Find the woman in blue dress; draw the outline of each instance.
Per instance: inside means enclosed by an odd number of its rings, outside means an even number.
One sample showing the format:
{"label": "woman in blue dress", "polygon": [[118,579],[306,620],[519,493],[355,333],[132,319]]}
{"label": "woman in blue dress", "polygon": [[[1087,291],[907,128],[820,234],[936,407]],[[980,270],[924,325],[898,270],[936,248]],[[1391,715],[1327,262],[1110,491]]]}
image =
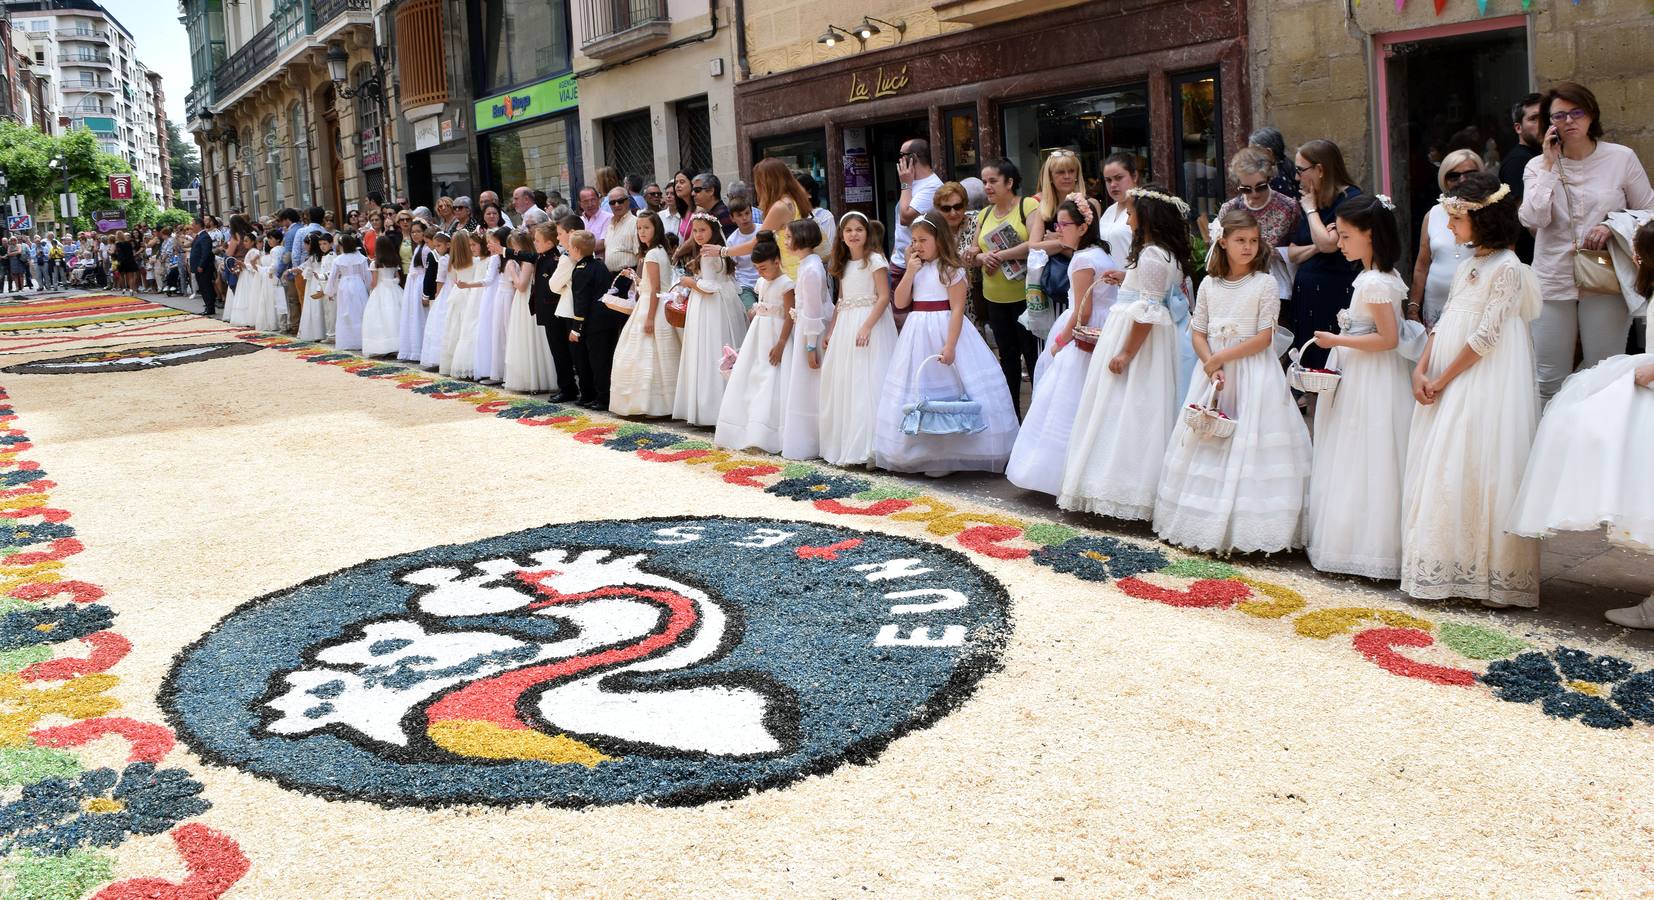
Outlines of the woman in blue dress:
{"label": "woman in blue dress", "polygon": [[[1300,205],[1305,215],[1299,220],[1288,240],[1288,260],[1297,267],[1290,304],[1286,316],[1297,346],[1301,346],[1319,331],[1336,331],[1336,314],[1347,306],[1359,268],[1341,255],[1334,225],[1340,204],[1361,194],[1348,173],[1339,147],[1329,140],[1317,139],[1300,146],[1294,162],[1301,191]],[[1312,345],[1303,353],[1303,364],[1309,367],[1323,366],[1328,351]]]}

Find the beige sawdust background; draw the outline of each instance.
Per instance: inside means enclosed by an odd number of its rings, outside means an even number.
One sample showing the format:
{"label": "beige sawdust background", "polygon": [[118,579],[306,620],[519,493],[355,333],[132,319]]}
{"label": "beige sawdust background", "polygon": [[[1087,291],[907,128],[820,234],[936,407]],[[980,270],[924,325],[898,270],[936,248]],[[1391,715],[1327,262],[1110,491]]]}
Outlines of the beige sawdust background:
{"label": "beige sawdust background", "polygon": [[[235,838],[253,863],[232,897],[519,897],[539,895],[1049,895],[1278,895],[1624,896],[1654,884],[1654,807],[1650,729],[1602,732],[1469,691],[1392,677],[1347,651],[1232,612],[1168,609],[1025,564],[978,560],[1010,588],[1016,627],[1004,663],[955,714],[894,743],[877,762],[735,801],[690,808],[385,810],[367,803],[325,802],[198,759],[181,744],[168,759],[204,780],[213,808],[198,820]],[[153,696],[174,654],[247,599],[365,560],[581,518],[716,514],[808,519],[914,535],[911,525],[845,520],[678,466],[646,463],[542,429],[523,427],[270,351],[137,374],[4,377],[24,426],[88,549],[68,563],[68,575],[104,585],[135,651],[115,669],[126,714],[160,721]],[[119,877],[183,874],[165,837],[135,839],[119,850]],[[108,739],[95,752],[117,759],[124,746]]]}

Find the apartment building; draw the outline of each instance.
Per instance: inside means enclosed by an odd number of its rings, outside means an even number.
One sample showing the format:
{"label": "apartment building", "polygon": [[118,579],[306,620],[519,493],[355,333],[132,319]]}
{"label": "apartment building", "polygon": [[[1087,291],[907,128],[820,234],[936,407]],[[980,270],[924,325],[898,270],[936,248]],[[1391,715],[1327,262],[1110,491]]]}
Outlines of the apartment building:
{"label": "apartment building", "polygon": [[126,159],[158,204],[168,202],[170,174],[162,163],[162,151],[166,144],[164,113],[156,95],[158,82],[140,60],[130,31],[94,0],[10,0],[5,4],[12,17],[14,42],[21,48],[25,40],[36,77],[51,85],[56,116],[45,119],[60,128],[86,127],[93,132],[103,150]]}

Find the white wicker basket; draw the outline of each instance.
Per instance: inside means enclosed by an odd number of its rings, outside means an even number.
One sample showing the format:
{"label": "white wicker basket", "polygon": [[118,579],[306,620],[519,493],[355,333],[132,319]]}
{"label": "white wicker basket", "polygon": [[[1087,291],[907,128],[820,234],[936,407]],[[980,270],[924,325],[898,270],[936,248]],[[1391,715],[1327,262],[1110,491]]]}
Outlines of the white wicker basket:
{"label": "white wicker basket", "polygon": [[1341,375],[1337,370],[1319,371],[1309,369],[1302,366],[1300,361],[1303,353],[1314,342],[1313,338],[1301,348],[1290,351],[1288,355],[1291,362],[1288,372],[1288,380],[1291,387],[1306,393],[1330,393],[1335,391],[1341,379]]}
{"label": "white wicker basket", "polygon": [[1190,432],[1200,436],[1219,440],[1231,437],[1236,429],[1237,421],[1223,415],[1216,401],[1217,383],[1214,379],[1210,384],[1201,402],[1188,404],[1183,411],[1184,421]]}

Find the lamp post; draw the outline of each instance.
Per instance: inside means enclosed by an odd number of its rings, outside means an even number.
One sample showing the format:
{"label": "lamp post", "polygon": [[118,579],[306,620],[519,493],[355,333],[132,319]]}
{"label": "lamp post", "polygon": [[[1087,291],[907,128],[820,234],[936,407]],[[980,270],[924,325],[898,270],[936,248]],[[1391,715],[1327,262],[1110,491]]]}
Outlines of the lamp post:
{"label": "lamp post", "polygon": [[74,220],[78,213],[78,203],[70,188],[70,175],[68,163],[66,156],[60,153],[52,158],[49,162],[49,167],[60,170],[62,174],[64,187],[61,206],[63,216],[70,232],[75,231]]}
{"label": "lamp post", "polygon": [[381,160],[386,176],[386,194],[392,197],[396,196],[395,177],[395,167],[389,159],[387,134],[391,124],[386,89],[386,51],[375,43],[373,47],[373,76],[353,88],[348,86],[349,68],[349,55],[341,43],[333,43],[328,48],[326,59],[330,79],[333,83],[338,97],[349,99],[359,96],[374,102],[380,113],[379,135]]}

